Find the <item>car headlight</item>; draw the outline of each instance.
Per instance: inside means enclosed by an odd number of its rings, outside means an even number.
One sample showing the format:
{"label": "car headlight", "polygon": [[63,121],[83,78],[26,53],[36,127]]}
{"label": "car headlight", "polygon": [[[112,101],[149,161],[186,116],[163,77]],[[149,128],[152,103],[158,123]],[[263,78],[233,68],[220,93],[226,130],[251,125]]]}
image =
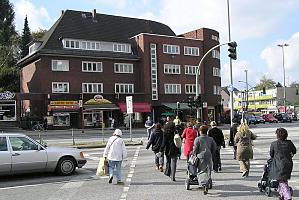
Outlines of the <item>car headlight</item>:
{"label": "car headlight", "polygon": [[84,158],[84,153],[82,152],[80,152],[80,157],[83,158]]}

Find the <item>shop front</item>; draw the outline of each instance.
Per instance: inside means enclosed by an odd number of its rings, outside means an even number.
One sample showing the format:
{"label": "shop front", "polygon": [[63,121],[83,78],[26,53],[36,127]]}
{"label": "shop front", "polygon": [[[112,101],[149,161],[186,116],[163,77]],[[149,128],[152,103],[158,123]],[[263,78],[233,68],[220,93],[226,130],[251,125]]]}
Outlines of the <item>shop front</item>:
{"label": "shop front", "polygon": [[78,101],[50,101],[50,103],[48,107],[48,110],[49,116],[47,116],[47,120],[48,126],[55,128],[64,127],[78,127],[78,117],[80,113],[80,107]]}
{"label": "shop front", "polygon": [[0,121],[7,122],[11,121],[15,121],[17,120],[16,113],[16,103],[15,94],[8,91],[7,91],[3,93],[0,93]]}

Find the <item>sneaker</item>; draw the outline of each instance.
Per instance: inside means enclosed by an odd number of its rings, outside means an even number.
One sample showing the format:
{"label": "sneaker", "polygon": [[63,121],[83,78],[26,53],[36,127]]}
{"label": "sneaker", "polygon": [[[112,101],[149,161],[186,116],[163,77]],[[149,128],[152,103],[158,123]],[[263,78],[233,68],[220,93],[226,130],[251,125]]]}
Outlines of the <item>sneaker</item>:
{"label": "sneaker", "polygon": [[248,171],[244,171],[242,174],[242,177],[245,177],[243,178],[248,177],[249,173]]}
{"label": "sneaker", "polygon": [[108,183],[111,184],[113,179],[113,177],[112,175],[109,179]]}
{"label": "sneaker", "polygon": [[207,186],[203,186],[204,191],[203,192],[204,195],[207,195],[208,193],[208,187]]}

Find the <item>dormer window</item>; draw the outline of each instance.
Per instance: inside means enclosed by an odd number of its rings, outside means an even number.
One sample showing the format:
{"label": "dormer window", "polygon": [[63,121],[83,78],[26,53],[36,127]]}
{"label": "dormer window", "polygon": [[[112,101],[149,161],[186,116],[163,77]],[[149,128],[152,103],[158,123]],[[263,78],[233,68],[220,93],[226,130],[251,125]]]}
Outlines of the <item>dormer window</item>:
{"label": "dormer window", "polygon": [[41,42],[35,42],[29,46],[29,55],[33,54],[35,51],[36,53],[36,51],[39,47],[41,44]]}

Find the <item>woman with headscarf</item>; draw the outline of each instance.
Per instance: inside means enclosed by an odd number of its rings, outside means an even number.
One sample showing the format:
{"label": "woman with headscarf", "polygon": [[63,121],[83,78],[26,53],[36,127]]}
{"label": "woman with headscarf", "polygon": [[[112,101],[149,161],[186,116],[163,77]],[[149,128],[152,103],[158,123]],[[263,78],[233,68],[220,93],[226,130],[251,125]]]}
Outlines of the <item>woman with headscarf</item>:
{"label": "woman with headscarf", "polygon": [[241,123],[239,127],[238,126],[238,131],[235,136],[234,141],[237,147],[236,158],[239,161],[240,165],[240,172],[242,172],[242,177],[248,177],[250,168],[250,159],[253,159],[253,155],[252,140],[254,140],[256,139],[256,135],[252,133],[249,129],[248,125],[245,123]]}
{"label": "woman with headscarf", "polygon": [[119,129],[115,129],[113,136],[110,137],[104,150],[103,157],[108,158],[109,170],[109,184],[112,183],[114,170],[116,170],[117,184],[123,184],[122,178],[121,167],[122,161],[127,157],[127,153],[124,141],[121,137],[123,132]]}
{"label": "woman with headscarf", "polygon": [[279,181],[278,191],[280,195],[280,199],[284,200],[288,200],[292,199],[291,194],[290,188],[288,185],[288,180],[290,179],[293,167],[293,163],[292,158],[295,153],[296,155],[296,148],[291,140],[287,140],[288,134],[286,129],[282,128],[277,128],[276,133],[277,140],[271,143],[270,150],[270,154],[272,161],[270,168],[269,178],[272,180],[276,180]]}

